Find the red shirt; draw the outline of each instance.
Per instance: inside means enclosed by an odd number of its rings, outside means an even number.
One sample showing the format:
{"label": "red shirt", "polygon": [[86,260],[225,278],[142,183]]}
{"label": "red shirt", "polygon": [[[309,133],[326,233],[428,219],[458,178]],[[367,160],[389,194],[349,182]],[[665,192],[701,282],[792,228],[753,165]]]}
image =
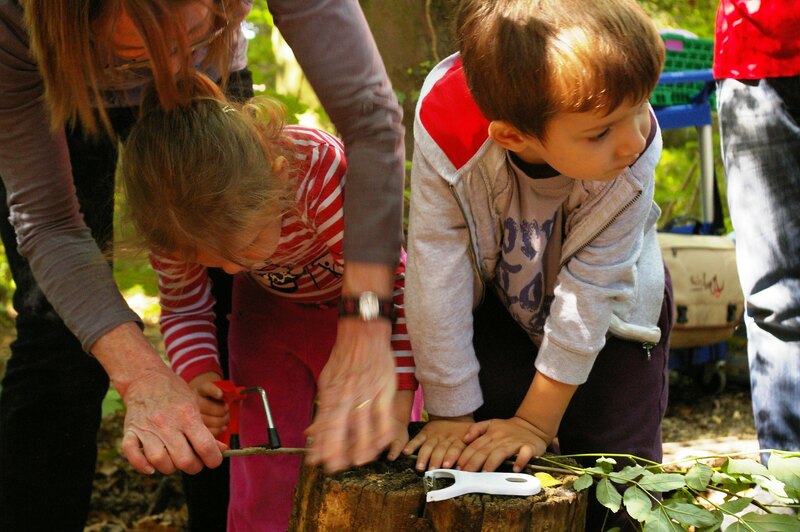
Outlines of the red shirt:
{"label": "red shirt", "polygon": [[716,21],[715,53],[713,70],[715,78],[754,79],[800,75],[800,2],[796,0],[720,0]]}
{"label": "red shirt", "polygon": [[[284,130],[297,161],[293,175],[297,180],[295,200],[297,206],[283,215],[279,245],[267,262],[249,273],[267,290],[281,297],[301,303],[324,303],[338,300],[341,292],[345,263],[343,252],[344,214],[343,201],[346,166],[343,147],[339,140],[328,133],[300,126],[288,126]],[[158,276],[161,311],[160,324],[168,357],[173,370],[188,382],[201,373],[212,371],[221,374],[215,331],[211,286],[205,266],[151,253],[151,263]],[[405,390],[416,388],[413,358],[404,315],[405,252],[396,268],[393,298],[397,317],[392,330],[392,343],[398,387]]]}

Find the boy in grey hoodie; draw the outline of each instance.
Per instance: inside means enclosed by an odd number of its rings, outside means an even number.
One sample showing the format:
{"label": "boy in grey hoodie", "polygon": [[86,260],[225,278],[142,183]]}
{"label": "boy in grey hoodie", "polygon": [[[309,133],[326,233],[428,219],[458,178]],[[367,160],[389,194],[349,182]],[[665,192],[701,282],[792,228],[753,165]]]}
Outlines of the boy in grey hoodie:
{"label": "boy in grey hoodie", "polygon": [[516,471],[558,439],[562,453],[626,453],[657,461],[661,459],[660,422],[666,407],[668,336],[671,325],[671,292],[655,234],[660,210],[653,200],[654,169],[661,152],[660,132],[648,100],[664,64],[663,42],[652,22],[634,0],[469,0],[458,15],[459,52],[436,66],[424,83],[415,121],[406,294],[407,318],[417,369],[431,421],[403,450],[418,453],[418,468],[456,467],[466,470],[493,470],[514,454]]}

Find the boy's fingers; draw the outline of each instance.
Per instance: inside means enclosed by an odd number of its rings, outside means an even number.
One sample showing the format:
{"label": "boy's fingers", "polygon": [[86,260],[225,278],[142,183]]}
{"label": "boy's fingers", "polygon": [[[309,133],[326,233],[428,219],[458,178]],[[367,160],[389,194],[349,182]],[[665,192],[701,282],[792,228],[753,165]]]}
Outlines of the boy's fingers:
{"label": "boy's fingers", "polygon": [[423,471],[427,468],[431,454],[435,446],[431,440],[427,440],[419,449],[417,455],[416,469],[419,471]]}
{"label": "boy's fingers", "polygon": [[520,472],[530,461],[534,456],[534,450],[531,446],[527,445],[523,445],[519,451],[513,467],[514,472]]}
{"label": "boy's fingers", "polygon": [[479,437],[485,434],[489,426],[491,420],[487,420],[477,423],[473,423],[468,429],[463,438],[464,443],[468,445],[470,444]]}
{"label": "boy's fingers", "polygon": [[452,468],[453,465],[456,464],[463,451],[465,447],[461,442],[456,441],[451,444],[444,456],[443,467],[448,468]]}
{"label": "boy's fingers", "polygon": [[403,449],[403,453],[407,455],[413,454],[425,441],[426,437],[423,433],[419,433],[407,443]]}
{"label": "boy's fingers", "polygon": [[399,455],[403,452],[406,439],[401,437],[394,440],[391,443],[388,450],[387,457],[388,460],[392,461],[396,460]]}

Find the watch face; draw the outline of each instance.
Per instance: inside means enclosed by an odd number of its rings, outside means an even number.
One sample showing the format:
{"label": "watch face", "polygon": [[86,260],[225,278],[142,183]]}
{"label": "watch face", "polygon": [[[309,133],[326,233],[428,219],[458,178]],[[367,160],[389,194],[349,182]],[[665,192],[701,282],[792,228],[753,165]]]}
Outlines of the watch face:
{"label": "watch face", "polygon": [[359,298],[359,313],[362,319],[368,321],[378,319],[380,310],[379,300],[376,294],[371,292],[364,292]]}

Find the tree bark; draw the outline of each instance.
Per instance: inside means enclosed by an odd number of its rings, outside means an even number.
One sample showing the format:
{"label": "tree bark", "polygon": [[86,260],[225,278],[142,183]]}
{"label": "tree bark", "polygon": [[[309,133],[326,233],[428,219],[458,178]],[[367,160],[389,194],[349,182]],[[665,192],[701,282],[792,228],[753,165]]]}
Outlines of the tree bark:
{"label": "tree bark", "polygon": [[293,509],[289,529],[298,532],[356,530],[360,532],[409,531],[462,531],[466,532],[517,531],[583,531],[588,499],[587,491],[577,492],[571,487],[577,476],[552,474],[562,485],[544,488],[538,495],[528,497],[495,496],[483,494],[469,494],[442,501],[426,503],[422,475],[414,471],[414,459],[401,458],[394,462],[380,460],[368,465],[328,476],[320,468],[303,466],[295,493]]}

